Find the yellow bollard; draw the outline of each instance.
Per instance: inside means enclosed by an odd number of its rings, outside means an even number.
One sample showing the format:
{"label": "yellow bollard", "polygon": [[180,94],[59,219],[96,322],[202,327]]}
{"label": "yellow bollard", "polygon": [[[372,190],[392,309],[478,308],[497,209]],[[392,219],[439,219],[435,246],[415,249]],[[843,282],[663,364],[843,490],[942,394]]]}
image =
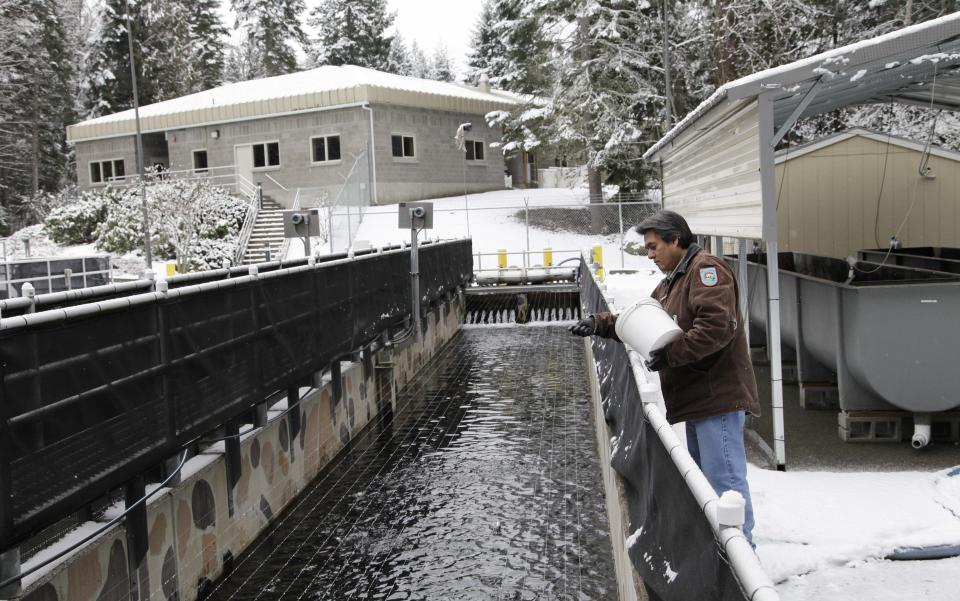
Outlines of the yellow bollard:
{"label": "yellow bollard", "polygon": [[597,265],[596,270],[597,276],[601,283],[605,281],[605,272],[603,266],[603,250],[601,245],[595,245],[592,250],[593,258],[593,262]]}
{"label": "yellow bollard", "polygon": [[507,251],[504,249],[500,249],[496,252],[498,252],[498,268],[503,269],[507,269]]}
{"label": "yellow bollard", "polygon": [[601,269],[603,266],[603,250],[601,245],[595,245],[593,248],[593,262],[597,264]]}
{"label": "yellow bollard", "polygon": [[166,266],[166,276],[168,277],[172,277],[177,274],[176,273],[176,264],[174,263],[167,263]]}
{"label": "yellow bollard", "polygon": [[545,267],[549,267],[553,265],[553,261],[552,248],[546,247],[548,248],[544,248],[543,255],[543,264]]}

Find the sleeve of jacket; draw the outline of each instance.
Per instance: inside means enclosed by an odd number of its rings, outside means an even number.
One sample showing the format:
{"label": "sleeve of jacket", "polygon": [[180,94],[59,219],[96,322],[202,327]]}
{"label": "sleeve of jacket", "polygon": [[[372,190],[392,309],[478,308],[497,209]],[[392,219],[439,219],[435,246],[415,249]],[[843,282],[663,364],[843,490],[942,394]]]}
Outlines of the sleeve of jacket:
{"label": "sleeve of jacket", "polygon": [[593,314],[595,325],[595,335],[606,338],[612,339],[621,342],[615,331],[615,324],[617,319],[617,315],[609,312],[599,312]]}
{"label": "sleeve of jacket", "polygon": [[710,265],[716,269],[717,283],[711,286],[705,285],[699,272],[691,274],[692,280],[689,290],[688,304],[693,314],[693,325],[678,339],[667,347],[668,366],[678,367],[697,362],[719,351],[731,342],[737,331],[737,302],[735,282],[730,271],[722,266]]}

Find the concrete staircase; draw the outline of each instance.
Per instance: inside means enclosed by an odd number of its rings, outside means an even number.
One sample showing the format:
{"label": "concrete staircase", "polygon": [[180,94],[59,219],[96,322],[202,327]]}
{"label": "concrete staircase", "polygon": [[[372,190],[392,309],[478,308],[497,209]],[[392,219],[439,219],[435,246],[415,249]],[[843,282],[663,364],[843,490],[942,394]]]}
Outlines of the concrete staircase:
{"label": "concrete staircase", "polygon": [[284,240],[283,231],[282,212],[284,208],[268,196],[264,196],[243,257],[243,264],[252,264],[266,261],[269,249],[270,260],[276,260],[281,259],[278,255]]}

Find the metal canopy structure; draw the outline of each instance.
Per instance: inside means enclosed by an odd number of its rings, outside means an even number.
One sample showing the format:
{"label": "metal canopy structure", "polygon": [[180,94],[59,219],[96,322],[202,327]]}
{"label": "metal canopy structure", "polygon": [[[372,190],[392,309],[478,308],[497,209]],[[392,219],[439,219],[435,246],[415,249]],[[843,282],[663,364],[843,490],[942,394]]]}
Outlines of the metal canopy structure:
{"label": "metal canopy structure", "polygon": [[681,140],[680,135],[695,125],[700,129],[700,121],[716,107],[769,95],[774,103],[774,124],[778,131],[798,118],[816,115],[855,104],[891,102],[960,111],[960,13],[953,14],[829,51],[785,65],[758,72],[723,85],[681,121],[644,154],[644,158],[650,160],[671,152]]}
{"label": "metal canopy structure", "polygon": [[[960,111],[960,13],[953,14],[829,51],[792,63],[753,74],[721,86],[644,154],[644,159],[660,161],[663,206],[683,214],[696,234],[740,238],[740,290],[746,290],[746,239],[764,239],[769,257],[778,253],[777,196],[775,186],[775,147],[798,119],[857,104],[894,103]],[[779,274],[775,260],[767,268],[769,298],[768,351],[770,358],[775,451],[778,468],[785,468],[779,311]]]}

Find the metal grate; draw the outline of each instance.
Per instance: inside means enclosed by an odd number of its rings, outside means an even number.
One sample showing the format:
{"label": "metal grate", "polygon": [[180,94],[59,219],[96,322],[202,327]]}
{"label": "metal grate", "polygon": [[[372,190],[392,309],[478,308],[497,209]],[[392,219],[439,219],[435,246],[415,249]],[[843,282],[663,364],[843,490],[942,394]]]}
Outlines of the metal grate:
{"label": "metal grate", "polygon": [[486,288],[472,288],[467,290],[465,324],[493,324],[541,322],[556,322],[580,319],[581,311],[578,287],[570,285],[547,285],[543,286],[509,286]]}

